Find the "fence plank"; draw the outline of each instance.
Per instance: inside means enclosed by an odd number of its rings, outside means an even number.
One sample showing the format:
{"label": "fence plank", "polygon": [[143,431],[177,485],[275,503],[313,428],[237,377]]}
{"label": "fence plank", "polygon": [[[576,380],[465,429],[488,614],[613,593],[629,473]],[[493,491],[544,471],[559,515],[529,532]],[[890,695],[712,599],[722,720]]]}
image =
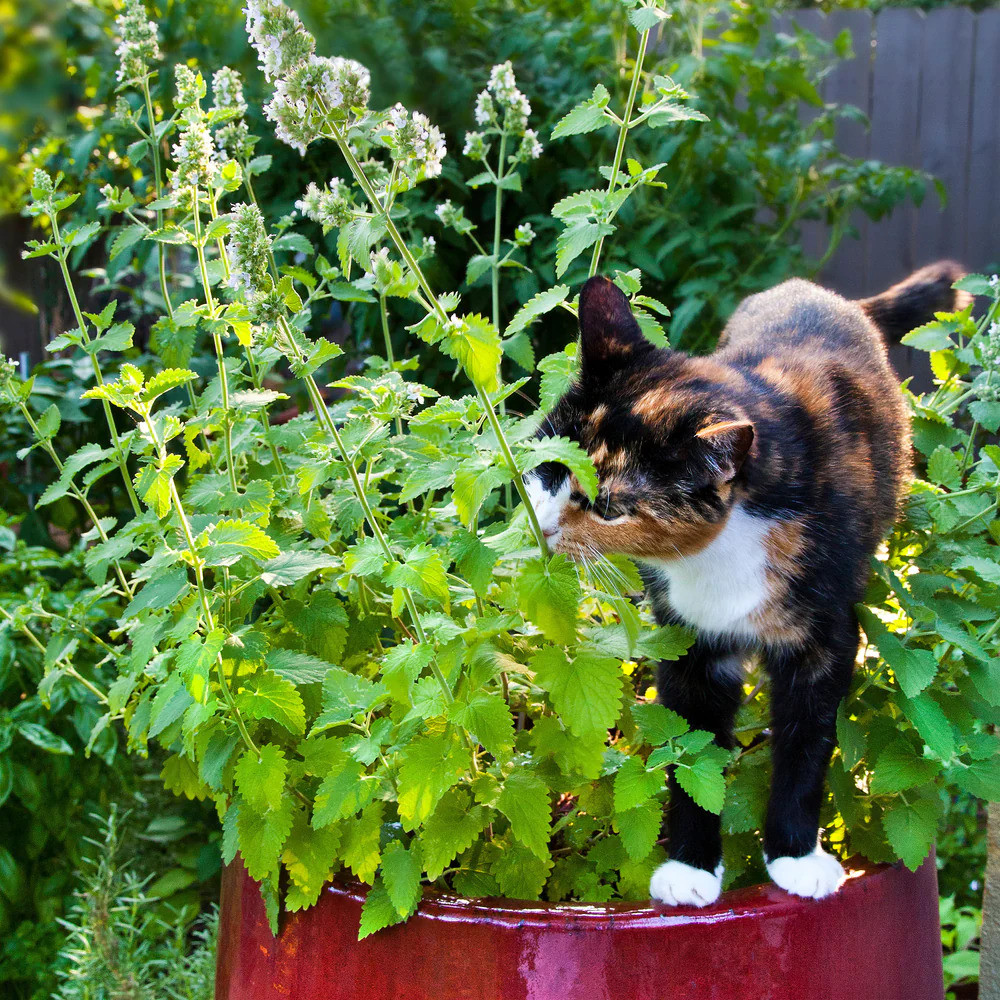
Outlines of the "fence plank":
{"label": "fence plank", "polygon": [[925,25],[921,90],[919,147],[922,167],[944,183],[949,198],[944,210],[935,196],[928,197],[917,212],[916,235],[916,263],[921,264],[943,256],[960,256],[964,251],[964,231],[960,224],[966,220],[969,114],[972,82],[971,75],[975,16],[967,8],[939,8],[928,13]]}
{"label": "fence plank", "polygon": [[[919,166],[919,107],[917,98],[920,92],[923,40],[926,20],[922,12],[910,9],[888,8],[876,18],[876,44],[873,77],[873,95],[870,157],[894,165]],[[915,211],[912,205],[903,204],[887,218],[871,226],[866,254],[867,294],[873,294],[887,287],[914,269],[916,260]]]}
{"label": "fence plank", "polygon": [[993,8],[981,12],[977,18],[974,55],[972,119],[970,125],[968,188],[964,226],[966,238],[962,260],[971,268],[996,270],[1000,259],[1000,191],[998,187],[997,164],[1000,159],[1000,59],[1000,9]]}
{"label": "fence plank", "polygon": [[[825,95],[827,102],[853,105],[866,115],[871,115],[872,38],[873,18],[868,10],[835,10],[828,18],[829,39],[833,40],[844,30],[850,31],[854,58],[840,63],[828,79]],[[849,296],[861,296],[866,292],[865,264],[869,222],[866,215],[859,210],[852,214],[851,225],[858,231],[859,237],[846,239],[825,269],[824,277],[831,287]],[[865,122],[841,118],[835,125],[835,142],[838,150],[849,156],[865,159],[869,154],[869,133]]]}

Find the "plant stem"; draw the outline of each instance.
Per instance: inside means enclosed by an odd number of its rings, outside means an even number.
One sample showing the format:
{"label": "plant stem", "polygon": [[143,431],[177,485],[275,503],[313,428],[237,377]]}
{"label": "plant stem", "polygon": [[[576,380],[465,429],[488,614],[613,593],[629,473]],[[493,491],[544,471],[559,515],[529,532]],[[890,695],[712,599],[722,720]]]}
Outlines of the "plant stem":
{"label": "plant stem", "polygon": [[193,212],[196,241],[196,248],[201,276],[212,325],[212,335],[218,366],[222,396],[224,444],[226,455],[228,475],[232,492],[238,493],[233,454],[228,383],[223,345],[217,327],[216,307],[208,275],[203,243],[201,235],[199,191],[196,185],[191,190],[193,202]]}
{"label": "plant stem", "polygon": [[[503,189],[501,183],[505,176],[504,170],[506,159],[507,129],[509,112],[505,112],[499,147],[495,189],[494,212],[495,210],[491,275],[493,323],[498,335],[502,336],[499,295],[501,227]],[[511,484],[507,482],[504,486],[505,507],[508,517],[512,513],[513,507]],[[500,403],[500,415],[506,415],[506,405],[504,399]],[[502,382],[502,355],[498,368],[499,378]]]}
{"label": "plant stem", "polygon": [[[514,478],[514,483],[527,513],[529,522],[537,544],[544,555],[548,555],[548,547],[520,476],[510,448],[488,395],[477,386],[477,393],[500,445],[507,465]],[[384,214],[387,230],[397,249],[414,275],[430,306],[430,311],[443,323],[448,322],[448,316],[390,216]],[[333,138],[347,161],[352,173],[373,207],[381,214],[384,210],[378,195],[336,124],[330,121]]]}
{"label": "plant stem", "polygon": [[[638,53],[636,57],[632,80],[619,133],[607,190],[607,197],[612,194],[616,186],[626,139],[630,126],[630,122],[641,76],[650,30],[646,29],[641,34]],[[594,246],[588,276],[592,278],[596,273],[604,242],[603,234]]]}
{"label": "plant stem", "polygon": [[[215,629],[215,621],[204,582],[204,562],[198,553],[196,543],[173,478],[169,482],[170,501],[177,515],[188,550],[190,560],[196,579],[197,588],[206,626],[209,632]],[[229,686],[226,676],[221,652],[216,659],[216,664],[221,690],[247,748],[260,759],[260,752],[247,730]],[[143,418],[161,463],[167,458],[166,446],[161,443],[156,433],[148,404],[140,413]]]}
{"label": "plant stem", "polygon": [[[384,295],[379,295],[379,306],[380,316],[387,358],[390,370],[395,371],[395,362],[389,327],[386,300]],[[397,435],[403,436],[402,418],[397,414],[395,418],[395,423]]]}
{"label": "plant stem", "polygon": [[[62,241],[55,212],[49,216],[52,225],[54,238],[58,248],[57,258],[73,311],[84,344],[89,346],[90,340],[86,330],[86,324],[74,288],[66,259],[67,253]],[[114,447],[116,463],[119,467],[134,512],[137,516],[141,516],[141,507],[135,492],[109,402],[102,399],[102,404]],[[88,353],[98,386],[104,384],[103,376],[95,353]]]}
{"label": "plant stem", "polygon": [[[159,144],[156,139],[156,124],[149,83],[149,76],[143,78],[142,89],[149,122],[149,147],[154,169],[154,179],[156,198],[158,202],[162,197],[162,181]],[[168,316],[173,319],[173,311],[166,278],[165,255],[165,247],[163,243],[158,243],[159,267],[159,277],[161,292]],[[163,216],[162,209],[156,208],[157,229],[161,229],[163,224]],[[188,388],[193,403],[193,390]]]}
{"label": "plant stem", "polygon": [[[314,378],[311,374],[304,377],[308,394],[321,425],[331,437],[346,467],[358,500],[361,506],[367,523],[387,560],[396,563],[395,558],[370,505],[362,483]],[[409,588],[400,588],[410,615],[418,641],[422,643],[427,641],[415,600]],[[431,668],[448,704],[454,700],[451,690],[435,659],[431,660]],[[300,362],[304,360],[286,320],[282,316],[279,321],[283,334],[296,358]]]}

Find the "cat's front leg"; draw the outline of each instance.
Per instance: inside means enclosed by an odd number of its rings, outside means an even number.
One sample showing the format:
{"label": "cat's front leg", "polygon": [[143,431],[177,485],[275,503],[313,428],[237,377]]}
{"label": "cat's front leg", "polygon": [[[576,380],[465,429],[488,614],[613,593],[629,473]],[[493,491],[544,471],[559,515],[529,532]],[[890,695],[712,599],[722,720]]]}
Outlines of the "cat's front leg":
{"label": "cat's front leg", "polygon": [[825,778],[836,737],[835,724],[838,705],[848,690],[859,638],[853,615],[847,615],[823,630],[823,637],[797,650],[768,649],[765,659],[771,678],[772,733],[772,783],[764,836],[764,855],[768,873],[776,885],[792,894],[819,899],[836,891],[844,881],[844,871],[836,858],[822,849],[818,840],[819,820]]}
{"label": "cat's front leg", "polygon": [[[671,860],[660,866],[651,877],[650,894],[654,900],[670,905],[705,906],[715,901],[720,895],[723,875],[720,817],[699,807],[678,784],[671,769],[667,818]],[[740,651],[716,647],[700,639],[678,662],[664,661],[659,666],[657,689],[660,702],[685,718],[692,728],[712,732],[717,743],[726,748],[731,748],[733,720],[741,699],[743,670]]]}

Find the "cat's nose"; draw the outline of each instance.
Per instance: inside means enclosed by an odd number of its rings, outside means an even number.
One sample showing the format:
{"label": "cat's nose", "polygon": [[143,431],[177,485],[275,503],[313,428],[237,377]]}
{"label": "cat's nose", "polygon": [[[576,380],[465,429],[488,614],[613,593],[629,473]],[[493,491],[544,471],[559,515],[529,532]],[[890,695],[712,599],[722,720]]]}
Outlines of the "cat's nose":
{"label": "cat's nose", "polygon": [[551,528],[546,527],[542,529],[543,535],[547,541],[559,533],[559,527]]}

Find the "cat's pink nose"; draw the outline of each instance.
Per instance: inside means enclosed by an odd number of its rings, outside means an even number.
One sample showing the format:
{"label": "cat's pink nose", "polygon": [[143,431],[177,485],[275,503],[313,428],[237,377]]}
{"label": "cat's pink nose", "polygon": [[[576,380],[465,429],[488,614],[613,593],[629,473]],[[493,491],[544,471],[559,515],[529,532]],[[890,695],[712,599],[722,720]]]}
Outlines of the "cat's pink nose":
{"label": "cat's pink nose", "polygon": [[551,538],[557,534],[559,530],[557,526],[557,528],[542,528],[543,535],[547,540]]}

